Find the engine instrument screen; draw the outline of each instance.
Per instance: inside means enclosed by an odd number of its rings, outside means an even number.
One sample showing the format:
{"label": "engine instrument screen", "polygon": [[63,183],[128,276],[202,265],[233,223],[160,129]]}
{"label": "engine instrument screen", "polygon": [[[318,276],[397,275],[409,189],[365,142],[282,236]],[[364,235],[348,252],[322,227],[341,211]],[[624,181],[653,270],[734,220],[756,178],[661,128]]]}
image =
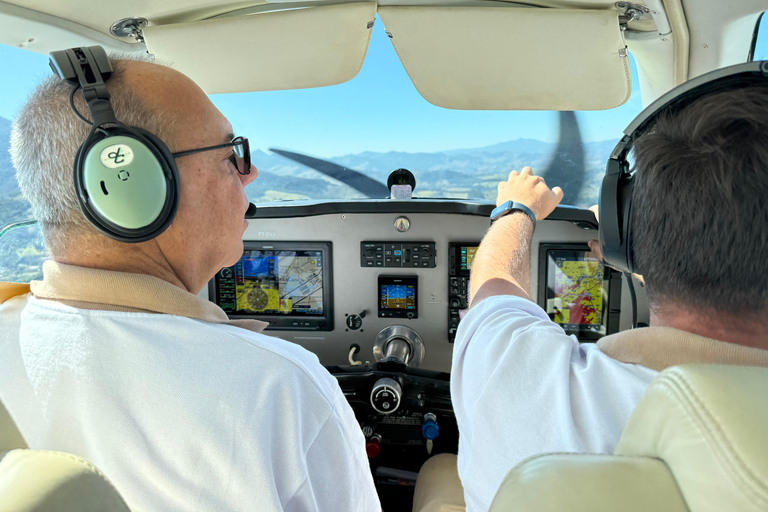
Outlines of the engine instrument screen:
{"label": "engine instrument screen", "polygon": [[379,317],[413,318],[417,318],[418,314],[418,277],[411,277],[379,276]]}
{"label": "engine instrument screen", "polygon": [[460,246],[460,270],[471,270],[473,262],[478,246]]}
{"label": "engine instrument screen", "polygon": [[605,313],[608,300],[608,285],[604,265],[587,250],[548,249],[546,253],[546,292],[544,308],[552,320],[560,325],[569,334],[581,335],[586,333],[601,336],[606,334],[606,324]]}
{"label": "engine instrument screen", "polygon": [[231,317],[252,317],[269,321],[273,328],[298,328],[317,329],[325,326],[324,320],[329,318],[330,282],[330,243],[324,247],[312,244],[283,242],[282,243],[260,244],[246,243],[243,255],[234,266],[222,269],[216,276],[215,291],[215,302]]}

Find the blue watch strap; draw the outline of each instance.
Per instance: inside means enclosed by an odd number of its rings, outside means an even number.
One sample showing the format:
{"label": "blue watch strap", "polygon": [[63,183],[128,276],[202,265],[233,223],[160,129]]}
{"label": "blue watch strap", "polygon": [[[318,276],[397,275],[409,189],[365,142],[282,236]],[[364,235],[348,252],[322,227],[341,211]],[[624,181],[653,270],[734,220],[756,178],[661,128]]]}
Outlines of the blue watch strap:
{"label": "blue watch strap", "polygon": [[531,220],[535,229],[536,224],[536,218],[534,213],[525,205],[521,203],[511,201],[507,201],[493,210],[491,217],[491,223],[496,220],[515,211],[519,211],[526,214]]}

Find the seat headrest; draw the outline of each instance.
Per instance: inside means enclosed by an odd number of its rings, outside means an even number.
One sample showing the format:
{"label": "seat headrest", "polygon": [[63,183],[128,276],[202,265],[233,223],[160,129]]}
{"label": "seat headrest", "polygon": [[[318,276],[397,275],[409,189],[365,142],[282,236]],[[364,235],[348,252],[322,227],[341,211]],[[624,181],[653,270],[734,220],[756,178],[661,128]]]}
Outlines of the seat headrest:
{"label": "seat headrest", "polygon": [[94,465],[77,456],[60,452],[22,449],[8,452],[4,456],[0,453],[0,509],[22,512],[100,512],[104,511],[129,512],[129,508],[116,489]]}
{"label": "seat headrest", "polygon": [[616,450],[617,455],[652,457],[662,459],[671,471],[690,510],[697,512],[730,510],[749,511],[763,511],[768,509],[768,368],[713,365],[693,365],[670,368],[661,373],[652,383],[628,422]]}
{"label": "seat headrest", "polygon": [[533,457],[519,464],[506,475],[495,497],[489,512],[502,512],[532,510],[540,512],[557,512],[565,510],[572,512],[611,512],[619,510],[623,512],[641,512],[662,510],[666,512],[688,512],[671,474],[663,462],[653,459],[634,457],[617,457],[608,455],[555,453]]}

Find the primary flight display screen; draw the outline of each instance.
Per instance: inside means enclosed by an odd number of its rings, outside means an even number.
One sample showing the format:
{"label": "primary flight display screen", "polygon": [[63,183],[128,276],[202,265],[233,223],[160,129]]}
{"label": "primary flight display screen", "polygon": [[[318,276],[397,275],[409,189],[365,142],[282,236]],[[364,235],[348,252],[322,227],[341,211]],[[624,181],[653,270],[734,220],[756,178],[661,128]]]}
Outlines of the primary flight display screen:
{"label": "primary flight display screen", "polygon": [[378,309],[380,317],[413,318],[417,318],[418,314],[418,305],[417,301],[418,293],[418,277],[412,277],[379,276],[379,305]]}
{"label": "primary flight display screen", "polygon": [[592,334],[586,338],[598,337],[606,334],[606,322],[605,313],[608,300],[608,285],[604,265],[587,250],[548,249],[542,260],[546,260],[546,273],[545,310],[553,321],[558,324],[569,334],[580,336]]}
{"label": "primary flight display screen", "polygon": [[273,328],[303,328],[314,329],[327,326],[325,320],[329,318],[330,259],[330,243],[325,247],[283,242],[257,245],[246,243],[242,258],[233,266],[222,269],[216,277],[215,302],[231,317],[249,317],[268,320]]}
{"label": "primary flight display screen", "polygon": [[460,246],[460,270],[464,270],[468,271],[472,269],[473,262],[478,246]]}

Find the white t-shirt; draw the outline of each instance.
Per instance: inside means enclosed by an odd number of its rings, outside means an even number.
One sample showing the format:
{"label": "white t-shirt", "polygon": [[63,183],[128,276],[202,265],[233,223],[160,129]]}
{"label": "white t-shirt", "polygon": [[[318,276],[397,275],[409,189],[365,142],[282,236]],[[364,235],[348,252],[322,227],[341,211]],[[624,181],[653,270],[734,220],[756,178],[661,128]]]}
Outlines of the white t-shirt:
{"label": "white t-shirt", "polygon": [[102,470],[115,485],[133,511],[373,511],[381,510],[365,453],[363,434],[335,379],[319,363],[315,355],[292,343],[232,326],[167,314],[85,310],[27,295],[9,300],[0,307],[0,396],[31,448],[58,450],[83,456]]}
{"label": "white t-shirt", "polygon": [[536,304],[523,298],[511,296],[494,296],[484,300],[472,308],[460,323],[455,342],[451,378],[451,395],[459,429],[458,471],[464,488],[468,512],[484,512],[488,510],[503,479],[514,466],[530,456],[551,452],[575,452],[612,453],[627,420],[657,372],[641,366],[622,363],[605,355],[593,344],[579,344],[575,336],[569,336]]}

